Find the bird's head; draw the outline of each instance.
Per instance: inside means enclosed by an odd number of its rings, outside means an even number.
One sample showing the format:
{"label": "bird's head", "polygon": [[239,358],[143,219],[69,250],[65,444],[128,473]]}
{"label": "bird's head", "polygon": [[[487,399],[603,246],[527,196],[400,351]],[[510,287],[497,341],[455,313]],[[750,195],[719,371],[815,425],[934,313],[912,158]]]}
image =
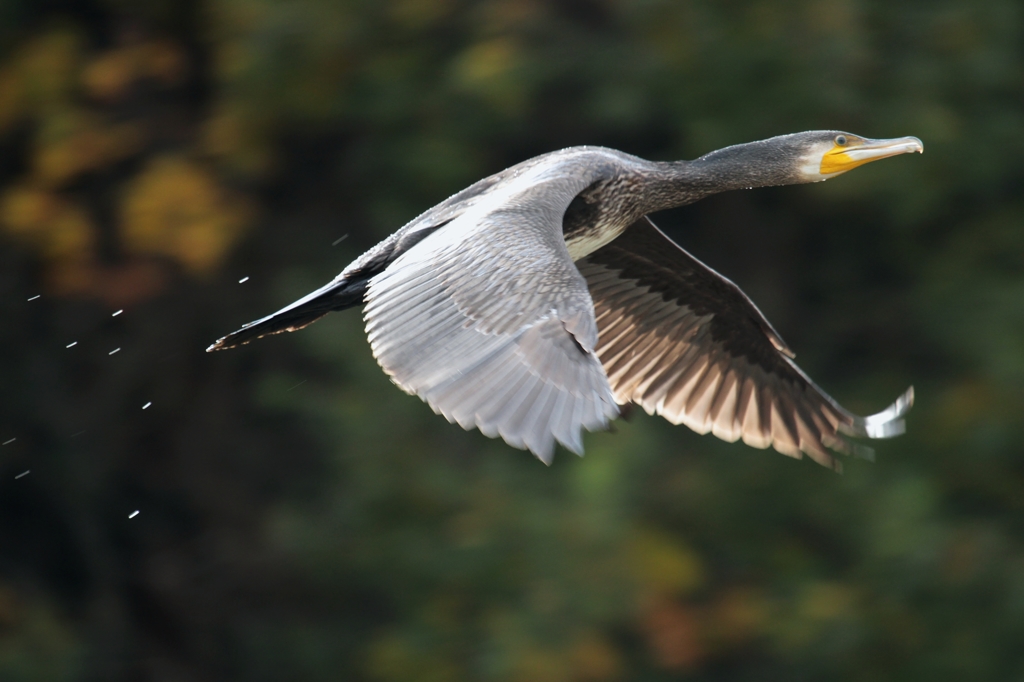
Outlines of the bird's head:
{"label": "bird's head", "polygon": [[916,152],[923,153],[923,144],[917,137],[905,137],[889,139],[870,139],[839,131],[814,131],[791,136],[798,150],[802,148],[803,152],[797,155],[798,164],[799,182],[816,182],[834,177],[869,162],[897,155]]}
{"label": "bird's head", "polygon": [[689,164],[689,169],[699,171],[709,184],[709,191],[716,192],[733,189],[809,183],[825,180],[872,161],[906,153],[923,152],[923,145],[917,137],[905,137],[890,139],[870,139],[839,131],[810,131],[774,137],[760,141],[736,145],[712,152]]}

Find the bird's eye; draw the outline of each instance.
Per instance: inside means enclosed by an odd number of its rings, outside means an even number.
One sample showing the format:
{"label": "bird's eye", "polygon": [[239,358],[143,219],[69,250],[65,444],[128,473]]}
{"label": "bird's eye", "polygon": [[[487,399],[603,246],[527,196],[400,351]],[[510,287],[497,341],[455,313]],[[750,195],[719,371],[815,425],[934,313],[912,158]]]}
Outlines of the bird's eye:
{"label": "bird's eye", "polygon": [[837,146],[846,146],[848,142],[847,137],[843,135],[836,136],[834,141]]}

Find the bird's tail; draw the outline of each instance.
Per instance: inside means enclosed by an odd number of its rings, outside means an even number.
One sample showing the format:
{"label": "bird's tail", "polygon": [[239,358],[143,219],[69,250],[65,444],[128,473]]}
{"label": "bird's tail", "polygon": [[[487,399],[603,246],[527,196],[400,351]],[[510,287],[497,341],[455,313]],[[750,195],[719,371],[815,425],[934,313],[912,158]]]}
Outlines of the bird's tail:
{"label": "bird's tail", "polygon": [[341,280],[333,281],[282,309],[270,315],[246,324],[238,330],[219,339],[207,348],[207,352],[227,349],[246,344],[255,339],[274,334],[298,330],[318,320],[329,312],[342,310],[362,304],[368,281],[363,278],[357,281]]}

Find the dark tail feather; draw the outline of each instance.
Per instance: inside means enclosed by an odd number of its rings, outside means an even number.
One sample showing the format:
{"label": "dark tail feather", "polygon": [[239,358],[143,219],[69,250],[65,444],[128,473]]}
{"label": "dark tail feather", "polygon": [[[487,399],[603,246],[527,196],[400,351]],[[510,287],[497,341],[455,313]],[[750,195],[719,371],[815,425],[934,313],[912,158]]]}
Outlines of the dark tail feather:
{"label": "dark tail feather", "polygon": [[286,307],[270,315],[246,324],[240,329],[218,340],[207,348],[207,352],[227,349],[246,344],[255,339],[278,333],[295,331],[311,324],[330,312],[361,305],[367,285],[367,280],[351,281],[342,280],[329,283]]}

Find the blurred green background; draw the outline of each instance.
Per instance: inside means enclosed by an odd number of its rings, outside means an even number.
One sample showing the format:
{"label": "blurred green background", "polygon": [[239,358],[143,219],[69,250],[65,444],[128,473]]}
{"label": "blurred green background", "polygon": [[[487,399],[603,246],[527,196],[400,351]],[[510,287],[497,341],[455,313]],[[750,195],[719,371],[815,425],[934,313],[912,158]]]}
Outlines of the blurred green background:
{"label": "blurred green background", "polygon": [[[1024,95],[1024,6],[1018,1],[714,0],[1,0],[0,5],[0,445],[0,680],[125,680],[523,680],[1024,680]],[[324,283],[358,254],[427,208],[475,180],[531,156],[573,144],[603,144],[653,159],[691,158],[729,144],[824,127],[875,137],[919,135],[927,153],[874,164],[826,184],[731,193],[655,218],[681,244],[744,287],[798,353],[801,365],[835,398],[861,414],[881,409],[910,383],[918,389],[906,436],[877,445],[878,462],[850,461],[841,477],[812,463],[699,436],[641,412],[609,433],[589,434],[583,460],[561,451],[550,469],[523,452],[453,426],[392,386],[370,356],[357,310],[334,315],[303,331],[211,356],[202,352],[212,340]]]}

